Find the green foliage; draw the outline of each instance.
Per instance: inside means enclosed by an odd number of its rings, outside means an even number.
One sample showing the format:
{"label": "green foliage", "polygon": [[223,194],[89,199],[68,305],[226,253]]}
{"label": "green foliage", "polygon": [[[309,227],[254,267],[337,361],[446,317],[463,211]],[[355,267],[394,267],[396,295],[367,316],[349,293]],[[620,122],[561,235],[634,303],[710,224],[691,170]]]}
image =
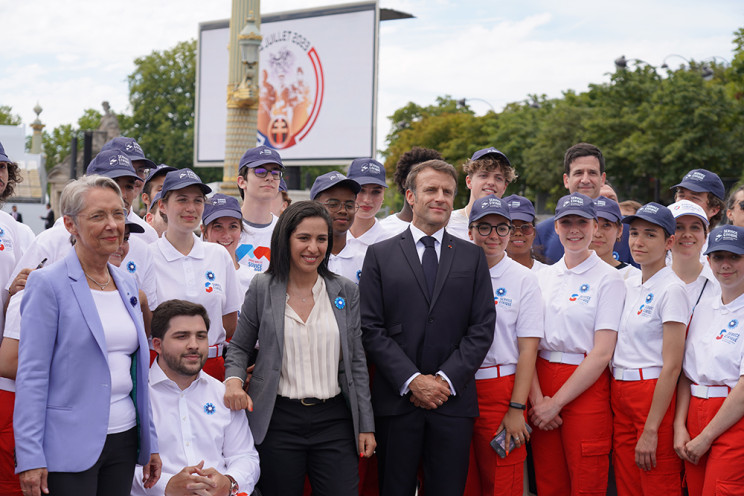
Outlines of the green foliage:
{"label": "green foliage", "polygon": [[[678,182],[687,171],[696,168],[705,168],[715,172],[729,185],[744,177],[744,150],[741,146],[744,138],[744,27],[734,34],[735,53],[731,65],[719,65],[710,59],[703,63],[713,69],[713,78],[707,82],[701,76],[703,62],[691,62],[690,67],[664,71],[640,62],[629,68],[616,71],[607,83],[593,84],[583,93],[567,91],[560,98],[552,99],[530,95],[528,100],[507,105],[501,112],[477,116],[448,96],[438,98],[435,105],[425,106],[410,103],[394,112],[390,119],[392,125],[383,154],[389,178],[399,156],[415,145],[438,149],[450,163],[458,166],[477,149],[493,145],[508,156],[519,177],[507,190],[507,194],[519,193],[538,201],[538,209],[550,211],[559,197],[565,194],[562,178],[564,152],[573,144],[584,141],[598,145],[605,155],[607,178],[615,187],[621,199],[635,199],[643,203],[653,200],[657,182],[663,203],[672,201],[669,187]],[[467,202],[468,192],[462,184],[454,207],[459,208]],[[403,202],[391,187],[387,195],[396,207]]]}
{"label": "green foliage", "polygon": [[5,105],[0,105],[0,125],[6,125],[17,126],[21,124],[22,120],[20,116],[12,113],[12,107]]}
{"label": "green foliage", "polygon": [[77,121],[77,127],[70,124],[63,124],[54,128],[51,132],[43,131],[42,136],[42,147],[43,151],[46,155],[46,168],[49,170],[64,160],[70,153],[71,141],[73,137],[78,137],[78,149],[83,150],[83,131],[88,130],[94,130],[98,128],[102,116],[100,112],[94,109],[85,109],[82,115]]}
{"label": "green foliage", "polygon": [[128,77],[132,112],[131,118],[120,123],[123,135],[135,137],[149,158],[158,163],[163,163],[180,168],[193,166],[193,137],[195,96],[196,40],[189,40],[164,51],[154,51],[149,55],[135,59],[135,71]]}

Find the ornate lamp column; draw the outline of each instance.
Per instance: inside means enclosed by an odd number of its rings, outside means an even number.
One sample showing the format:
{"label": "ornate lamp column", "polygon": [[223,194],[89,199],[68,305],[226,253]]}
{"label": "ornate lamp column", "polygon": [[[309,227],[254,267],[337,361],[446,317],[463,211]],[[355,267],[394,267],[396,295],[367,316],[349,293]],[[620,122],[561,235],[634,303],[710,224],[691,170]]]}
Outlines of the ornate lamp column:
{"label": "ornate lamp column", "polygon": [[226,194],[239,197],[236,181],[240,157],[248,148],[256,147],[258,104],[258,87],[257,83],[258,67],[258,51],[262,38],[260,34],[260,0],[233,0],[229,39],[229,70],[227,94],[227,113],[225,153],[221,191]]}
{"label": "ornate lamp column", "polygon": [[31,145],[31,149],[30,153],[35,154],[42,154],[42,131],[45,125],[40,121],[39,116],[43,109],[39,106],[38,101],[36,105],[33,109],[36,115],[36,119],[30,125],[33,130]]}

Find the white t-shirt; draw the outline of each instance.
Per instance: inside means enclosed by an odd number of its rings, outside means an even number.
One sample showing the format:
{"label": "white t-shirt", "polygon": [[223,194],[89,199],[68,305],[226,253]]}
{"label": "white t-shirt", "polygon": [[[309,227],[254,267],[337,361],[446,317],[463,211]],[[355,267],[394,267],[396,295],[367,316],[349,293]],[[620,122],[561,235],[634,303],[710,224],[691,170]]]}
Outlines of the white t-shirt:
{"label": "white t-shirt", "polygon": [[683,367],[684,373],[693,383],[707,386],[724,385],[733,388],[744,373],[744,338],[741,333],[744,328],[744,294],[727,305],[722,304],[720,293],[704,297],[696,308],[690,325],[686,343]]}
{"label": "white t-shirt", "polygon": [[153,421],[157,431],[162,463],[162,474],[155,487],[145,490],[142,481],[142,466],[137,466],[134,475],[131,496],[162,496],[170,479],[185,467],[195,465],[203,460],[205,468],[210,467],[222,474],[229,474],[237,481],[241,492],[252,493],[255,484],[259,477],[259,459],[245,412],[229,410],[223,403],[225,385],[201,371],[196,379],[184,391],[166,376],[156,360],[150,369],[149,382]]}
{"label": "white t-shirt", "polygon": [[342,276],[358,284],[361,276],[361,272],[366,252],[366,246],[355,243],[351,244],[347,243],[343,249],[337,255],[331,254],[329,258],[328,267],[331,272]]}
{"label": "white t-shirt", "polygon": [[222,322],[223,316],[239,310],[242,303],[236,271],[230,255],[223,246],[213,243],[205,243],[193,235],[194,244],[188,256],[181,254],[168,240],[165,235],[149,246],[152,255],[157,291],[157,299],[159,303],[172,299],[182,299],[201,304],[206,308],[210,319],[209,338],[209,346],[225,342],[226,335]]}
{"label": "white t-shirt", "polygon": [[384,229],[386,229],[390,233],[390,237],[394,236],[402,232],[407,229],[410,223],[402,220],[398,218],[397,213],[393,213],[380,221]]}
{"label": "white t-shirt", "polygon": [[664,267],[643,284],[640,272],[625,282],[626,290],[625,303],[612,363],[614,367],[632,369],[662,366],[663,324],[669,322],[676,322],[687,324],[690,314],[690,308],[684,284],[669,267]]}
{"label": "white t-shirt", "polygon": [[108,291],[90,290],[103,328],[106,344],[107,358],[111,379],[111,392],[108,434],[123,432],[136,425],[136,412],[133,401],[130,396],[133,386],[131,375],[131,356],[138,348],[137,330],[133,321],[124,304],[118,291]]}
{"label": "white t-shirt", "polygon": [[236,258],[240,264],[245,265],[256,273],[260,273],[264,272],[268,269],[270,261],[270,247],[272,234],[277,222],[278,218],[272,214],[272,219],[270,223],[266,225],[256,225],[243,220],[243,224],[244,228],[241,234],[239,244],[236,250]]}
{"label": "white t-shirt", "polygon": [[617,270],[604,262],[592,251],[587,259],[572,269],[567,269],[564,256],[555,264],[545,268],[540,273],[539,280],[545,307],[544,322],[545,338],[541,341],[539,349],[572,353],[589,353],[594,347],[594,332],[605,329],[618,330],[625,294],[625,285]]}
{"label": "white t-shirt", "polygon": [[464,240],[471,242],[468,232],[468,219],[465,208],[462,209],[454,210],[451,214],[449,221],[446,227],[447,232]]}
{"label": "white t-shirt", "polygon": [[159,237],[156,230],[149,224],[135,213],[134,211],[130,210],[127,216],[127,221],[138,224],[144,229],[145,233],[131,233],[130,240],[132,236],[144,241],[148,244],[155,242]]}
{"label": "white t-shirt", "polygon": [[501,365],[516,364],[519,357],[518,343],[517,338],[524,337],[544,338],[543,323],[543,305],[541,293],[536,275],[530,270],[506,256],[498,263],[489,269],[494,293],[494,302],[496,310],[496,320],[494,338],[486,357],[483,362],[482,367]]}
{"label": "white t-shirt", "polygon": [[244,265],[239,264],[239,267],[236,272],[237,272],[238,283],[240,290],[240,295],[241,307],[248,290],[253,277],[258,273]]}

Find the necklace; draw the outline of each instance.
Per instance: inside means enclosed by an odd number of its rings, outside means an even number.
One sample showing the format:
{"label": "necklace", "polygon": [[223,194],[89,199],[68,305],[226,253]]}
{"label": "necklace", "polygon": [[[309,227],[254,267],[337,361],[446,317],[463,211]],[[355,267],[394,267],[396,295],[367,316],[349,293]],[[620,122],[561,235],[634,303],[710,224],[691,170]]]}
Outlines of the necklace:
{"label": "necklace", "polygon": [[100,290],[102,291],[109,285],[111,281],[111,276],[109,272],[108,275],[108,280],[103,284],[98,282],[89,275],[84,270],[84,273],[88,279],[94,283],[95,285],[99,286]]}
{"label": "necklace", "polygon": [[305,296],[304,297],[296,293],[290,292],[288,287],[287,293],[289,294],[290,297],[299,298],[304,304],[307,300],[307,299],[312,297],[312,290],[310,290],[309,294]]}

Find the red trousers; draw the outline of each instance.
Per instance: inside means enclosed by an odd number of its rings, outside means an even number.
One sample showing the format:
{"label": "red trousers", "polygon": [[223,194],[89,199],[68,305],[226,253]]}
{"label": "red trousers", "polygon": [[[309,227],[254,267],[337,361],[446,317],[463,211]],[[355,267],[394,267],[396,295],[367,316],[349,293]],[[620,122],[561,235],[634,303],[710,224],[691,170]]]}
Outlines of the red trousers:
{"label": "red trousers", "polygon": [[640,470],[635,462],[635,447],[642,433],[650,409],[657,380],[619,381],[611,380],[611,403],[614,416],[613,428],[613,461],[618,495],[658,496],[662,495],[677,496],[681,495],[681,461],[674,450],[673,445],[674,434],[673,423],[675,408],[675,397],[673,397],[659,427],[656,454],[657,466],[649,471]]}
{"label": "red trousers", "polygon": [[[612,416],[610,408],[609,371],[604,371],[593,385],[562,409],[560,415],[564,424],[550,432],[534,428],[531,439],[536,476],[537,489],[540,496],[590,495],[605,496],[607,489],[610,450],[612,439]],[[538,357],[536,365],[536,370],[543,395],[552,397],[578,367],[574,365],[552,363]]]}
{"label": "red trousers", "polygon": [[[744,495],[744,419],[740,419],[737,423],[722,434],[713,442],[709,450],[699,461],[697,465],[685,462],[686,478],[690,496],[723,496]],[[712,419],[721,407],[725,398],[719,398],[701,399],[693,396],[690,402],[687,419],[687,428],[691,438],[694,439]]]}
{"label": "red trousers", "polygon": [[15,472],[13,421],[13,416],[15,393],[3,390],[0,390],[0,495],[7,496],[22,496],[19,479]]}
{"label": "red trousers", "polygon": [[481,496],[504,495],[521,496],[523,492],[523,468],[526,457],[526,448],[522,446],[513,450],[505,459],[500,458],[489,444],[508,410],[514,385],[515,375],[498,378],[475,380],[478,398],[479,416],[475,420],[470,450],[469,468],[464,496]]}

